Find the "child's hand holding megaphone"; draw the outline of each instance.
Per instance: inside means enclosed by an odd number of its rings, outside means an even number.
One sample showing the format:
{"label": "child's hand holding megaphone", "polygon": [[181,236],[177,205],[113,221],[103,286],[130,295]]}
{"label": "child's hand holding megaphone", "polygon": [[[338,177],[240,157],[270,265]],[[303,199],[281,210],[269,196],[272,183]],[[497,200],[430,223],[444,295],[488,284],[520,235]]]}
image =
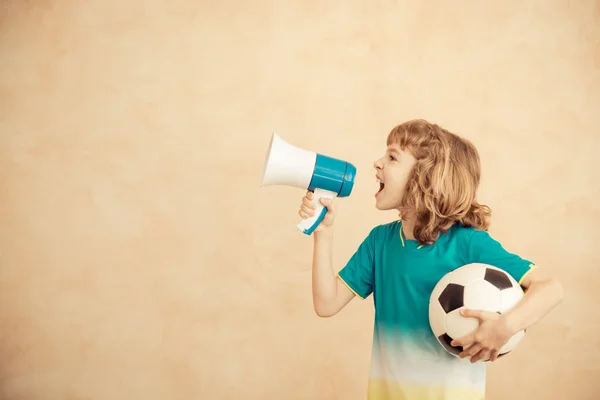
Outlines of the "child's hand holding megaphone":
{"label": "child's hand holding megaphone", "polygon": [[[335,207],[331,198],[321,197],[319,200],[320,204],[327,208],[327,211],[323,219],[319,225],[315,230],[315,232],[320,232],[328,228],[332,227],[335,219]],[[298,214],[304,219],[314,217],[316,212],[317,206],[314,201],[315,197],[313,191],[307,191],[306,195],[302,198],[302,202]]]}

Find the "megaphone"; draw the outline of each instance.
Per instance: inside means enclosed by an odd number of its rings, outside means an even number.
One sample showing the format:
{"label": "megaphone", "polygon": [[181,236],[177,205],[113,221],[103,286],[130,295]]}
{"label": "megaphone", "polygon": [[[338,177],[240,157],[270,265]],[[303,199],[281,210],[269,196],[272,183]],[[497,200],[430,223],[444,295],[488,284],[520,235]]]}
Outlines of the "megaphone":
{"label": "megaphone", "polygon": [[321,198],[347,197],[351,194],[354,184],[356,169],[351,163],[294,146],[281,139],[277,134],[273,132],[268,148],[265,161],[261,186],[283,185],[295,187],[313,192],[314,194],[313,200],[316,206],[314,216],[304,219],[296,227],[307,235],[311,235],[322,221],[328,209],[319,202]]}

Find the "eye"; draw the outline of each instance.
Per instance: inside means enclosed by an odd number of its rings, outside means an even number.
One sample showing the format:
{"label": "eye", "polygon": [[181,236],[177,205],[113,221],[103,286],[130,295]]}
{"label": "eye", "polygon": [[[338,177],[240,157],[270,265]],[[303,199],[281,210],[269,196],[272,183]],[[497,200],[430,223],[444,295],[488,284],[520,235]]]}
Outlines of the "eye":
{"label": "eye", "polygon": [[394,161],[397,159],[392,155],[389,156],[390,160]]}

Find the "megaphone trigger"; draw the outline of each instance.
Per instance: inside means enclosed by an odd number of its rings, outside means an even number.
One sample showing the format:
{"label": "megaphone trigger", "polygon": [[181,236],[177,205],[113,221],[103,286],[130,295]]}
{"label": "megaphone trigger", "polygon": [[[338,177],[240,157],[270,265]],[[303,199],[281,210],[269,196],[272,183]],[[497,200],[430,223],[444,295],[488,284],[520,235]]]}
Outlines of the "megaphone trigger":
{"label": "megaphone trigger", "polygon": [[337,193],[330,191],[318,188],[314,190],[313,202],[316,207],[314,215],[308,218],[303,219],[298,225],[297,223],[297,228],[307,235],[311,235],[314,231],[320,224],[323,220],[328,210],[327,207],[322,204],[320,200],[323,198],[334,199],[337,195]]}

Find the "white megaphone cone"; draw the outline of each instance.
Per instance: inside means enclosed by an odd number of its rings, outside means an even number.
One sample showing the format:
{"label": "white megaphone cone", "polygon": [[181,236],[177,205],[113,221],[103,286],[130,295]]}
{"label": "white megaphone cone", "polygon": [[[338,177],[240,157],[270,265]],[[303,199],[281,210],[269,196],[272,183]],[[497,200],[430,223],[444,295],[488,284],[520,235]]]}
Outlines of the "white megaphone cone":
{"label": "white megaphone cone", "polygon": [[302,220],[297,226],[300,230],[309,235],[316,229],[323,219],[328,209],[320,203],[320,197],[333,198],[337,196],[346,198],[351,192],[353,187],[356,168],[350,163],[290,145],[274,133],[269,144],[265,161],[261,186],[285,185],[311,191],[314,193],[313,201],[316,207],[314,216]]}
{"label": "white megaphone cone", "polygon": [[292,146],[274,133],[271,139],[267,153],[263,174],[262,186],[283,185],[296,187],[302,189],[307,189],[311,181],[316,160],[316,153]]}

